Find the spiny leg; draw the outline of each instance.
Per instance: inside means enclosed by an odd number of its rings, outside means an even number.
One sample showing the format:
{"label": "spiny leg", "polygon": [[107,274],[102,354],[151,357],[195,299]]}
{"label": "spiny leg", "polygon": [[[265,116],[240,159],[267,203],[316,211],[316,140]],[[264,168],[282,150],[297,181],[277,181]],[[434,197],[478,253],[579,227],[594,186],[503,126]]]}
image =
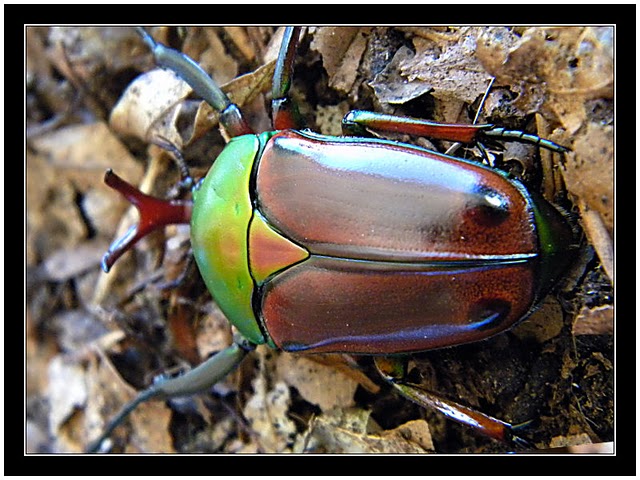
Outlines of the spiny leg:
{"label": "spiny leg", "polygon": [[435,409],[450,419],[472,428],[483,435],[509,445],[514,445],[524,448],[531,449],[535,448],[526,440],[514,434],[514,429],[518,427],[449,400],[423,389],[404,380],[406,373],[406,359],[395,357],[375,357],[375,364],[382,377],[389,383],[404,397],[425,408]]}
{"label": "spiny leg", "polygon": [[445,124],[419,119],[356,110],[348,113],[343,120],[343,130],[349,134],[361,135],[369,130],[392,132],[422,136],[436,139],[467,143],[478,141],[483,137],[488,137],[510,139],[534,144],[546,149],[561,153],[568,152],[567,148],[546,139],[519,131],[509,130],[489,124],[474,125],[464,124]]}
{"label": "spiny leg", "polygon": [[96,453],[104,441],[129,415],[140,404],[152,399],[161,400],[191,395],[205,391],[222,379],[239,365],[249,351],[253,350],[255,346],[238,335],[233,344],[227,348],[219,352],[195,368],[175,378],[162,378],[145,390],[139,393],[132,401],[125,405],[122,409],[109,423],[100,436],[87,447],[87,453]]}
{"label": "spiny leg", "polygon": [[137,31],[151,50],[157,65],[175,72],[179,76],[203,99],[219,113],[220,121],[231,137],[253,133],[243,117],[240,110],[226,95],[203,69],[192,59],[178,51],[158,43],[141,27],[137,27]]}
{"label": "spiny leg", "polygon": [[278,130],[302,128],[302,122],[296,105],[288,95],[290,90],[293,73],[295,55],[299,39],[301,27],[286,27],[284,34],[283,39],[277,60],[274,73],[272,89],[272,120],[274,129]]}

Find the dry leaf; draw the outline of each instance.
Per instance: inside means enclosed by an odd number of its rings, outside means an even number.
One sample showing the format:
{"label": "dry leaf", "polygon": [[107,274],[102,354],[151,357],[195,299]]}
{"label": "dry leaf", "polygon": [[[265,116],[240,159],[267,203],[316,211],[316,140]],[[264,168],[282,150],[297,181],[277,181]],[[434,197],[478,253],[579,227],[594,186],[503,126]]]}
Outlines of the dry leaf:
{"label": "dry leaf", "polygon": [[614,331],[614,309],[612,305],[599,306],[601,307],[592,308],[584,307],[575,318],[573,326],[573,331],[574,335],[604,335],[602,334],[612,335]]}
{"label": "dry leaf", "polygon": [[228,54],[225,46],[220,39],[216,31],[211,28],[194,28],[189,29],[182,48],[182,52],[198,63],[214,80],[219,85],[223,85],[237,77],[238,73],[238,66],[236,61]]}
{"label": "dry leaf", "polygon": [[[70,361],[62,355],[58,355],[48,364],[48,381],[47,396],[49,400],[50,407],[49,418],[49,425],[51,433],[57,436],[61,434],[61,427],[72,415],[76,410],[82,408],[88,400],[88,393],[85,381],[85,371],[79,363]],[[77,445],[67,445],[70,451],[74,451]]]}
{"label": "dry leaf", "polygon": [[243,413],[250,426],[259,438],[259,444],[265,453],[279,453],[289,451],[296,434],[295,423],[287,416],[290,405],[290,395],[288,386],[283,382],[277,382],[271,390],[267,388],[266,381],[263,376],[257,376],[252,383],[255,392],[245,406]]}
{"label": "dry leaf", "polygon": [[277,376],[291,386],[295,387],[304,399],[318,406],[324,411],[337,407],[348,407],[353,405],[353,398],[359,383],[353,379],[329,366],[322,365],[314,361],[312,357],[308,357],[285,354],[280,354],[277,360]]}
{"label": "dry leaf", "polygon": [[[234,104],[241,107],[250,103],[259,95],[269,90],[271,86],[273,74],[275,67],[275,61],[271,61],[252,72],[241,76],[222,86],[222,90]],[[198,139],[207,132],[218,125],[218,112],[215,112],[213,108],[205,102],[201,102],[195,115],[191,136],[187,139],[185,139],[185,143],[191,143]]]}
{"label": "dry leaf", "polygon": [[403,104],[424,94],[430,92],[436,100],[435,120],[449,122],[457,122],[463,105],[471,103],[484,94],[491,78],[475,56],[476,40],[482,31],[480,27],[462,27],[452,35],[432,35],[427,38],[417,36],[413,38],[415,53],[406,47],[401,47],[387,67],[371,83],[380,101],[393,104]]}
{"label": "dry leaf", "polygon": [[46,259],[43,265],[46,276],[49,280],[61,282],[72,278],[83,273],[87,270],[98,267],[101,259],[108,246],[107,242],[101,241],[96,242],[87,242],[77,247],[64,248],[56,251]]}
{"label": "dry leaf", "polygon": [[48,164],[56,170],[56,174],[63,175],[82,191],[98,185],[102,186],[102,179],[106,170],[112,168],[131,182],[139,181],[142,175],[142,169],[122,143],[109,129],[105,123],[99,122],[80,125],[67,126],[31,140],[33,147],[41,154],[47,156]]}
{"label": "dry leaf", "polygon": [[372,27],[324,27],[316,30],[313,37],[311,47],[323,56],[323,64],[329,76],[329,86],[345,93],[349,92],[353,86],[357,76],[359,63],[367,44],[367,37]]}
{"label": "dry leaf", "polygon": [[613,162],[614,136],[613,127],[588,123],[585,130],[576,136],[573,147],[573,153],[568,154],[563,175],[569,191],[585,203],[589,209],[598,212],[610,234],[613,232],[614,208],[614,166]]}
{"label": "dry leaf", "polygon": [[519,94],[515,104],[521,109],[529,113],[540,111],[548,117],[557,119],[569,133],[577,132],[587,119],[585,101],[596,98],[611,98],[613,93],[613,27],[528,27],[520,37],[514,31],[501,27],[485,29],[478,43],[477,55],[488,72],[495,77],[497,84],[507,85]]}
{"label": "dry leaf", "polygon": [[322,451],[338,453],[426,453],[434,449],[428,426],[424,420],[413,421],[392,430],[373,433],[369,433],[370,423],[370,412],[359,409],[336,409],[316,418],[305,436],[303,445],[298,445],[297,448],[307,452]]}
{"label": "dry leaf", "polygon": [[[100,434],[105,426],[120,410],[125,404],[133,399],[136,394],[135,390],[125,382],[116,372],[113,366],[105,362],[102,356],[90,358],[86,375],[88,394],[84,412],[85,436],[83,449]],[[146,453],[174,453],[168,426],[171,415],[170,409],[161,401],[150,401],[139,405],[122,426],[115,430],[111,437],[116,439],[126,431],[131,432],[126,443],[127,451]]]}
{"label": "dry leaf", "polygon": [[191,88],[173,72],[162,69],[155,69],[140,76],[129,86],[111,113],[110,120],[110,126],[117,132],[125,136],[131,136],[146,141],[150,141],[157,137],[165,138],[178,147],[182,147],[182,139],[176,127],[176,122],[180,112],[181,103],[191,92]]}

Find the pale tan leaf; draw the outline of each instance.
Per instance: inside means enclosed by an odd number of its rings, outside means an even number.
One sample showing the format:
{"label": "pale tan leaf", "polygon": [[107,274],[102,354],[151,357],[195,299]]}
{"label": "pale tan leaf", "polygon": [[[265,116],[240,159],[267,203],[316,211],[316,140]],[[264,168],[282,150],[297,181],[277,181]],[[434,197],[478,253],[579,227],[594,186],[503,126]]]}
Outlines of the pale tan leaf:
{"label": "pale tan leaf", "polygon": [[353,405],[353,397],[358,386],[357,381],[331,367],[320,364],[307,357],[283,354],[278,357],[277,364],[277,375],[290,385],[296,388],[302,396],[308,401],[319,406],[323,411],[338,407],[348,407]]}

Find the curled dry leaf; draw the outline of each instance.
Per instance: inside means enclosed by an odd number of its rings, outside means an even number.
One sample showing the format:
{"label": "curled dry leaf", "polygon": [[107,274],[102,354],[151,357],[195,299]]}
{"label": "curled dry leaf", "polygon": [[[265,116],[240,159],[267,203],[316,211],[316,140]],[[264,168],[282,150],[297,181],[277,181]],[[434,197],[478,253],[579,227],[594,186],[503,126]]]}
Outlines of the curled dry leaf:
{"label": "curled dry leaf", "polygon": [[174,73],[163,69],[155,69],[140,76],[129,86],[112,111],[110,118],[110,124],[114,131],[126,136],[131,136],[148,142],[158,136],[166,139],[178,147],[182,147],[183,143],[176,126],[176,121],[180,113],[181,102],[190,94],[191,88]]}
{"label": "curled dry leaf", "polygon": [[507,85],[519,95],[515,102],[519,108],[530,114],[541,110],[547,117],[557,119],[569,133],[576,133],[587,119],[585,101],[596,98],[613,98],[613,27],[533,27],[525,29],[522,35],[504,27],[486,28],[478,41],[477,56],[489,73],[495,77],[498,85]]}
{"label": "curled dry leaf", "polygon": [[[218,114],[204,101],[184,101],[193,90],[174,73],[163,69],[157,69],[139,76],[127,89],[112,112],[110,119],[111,128],[123,135],[135,137],[144,141],[150,141],[158,137],[166,139],[181,149],[198,139],[207,132],[218,125]],[[275,62],[274,60],[248,74],[239,77],[220,87],[233,102],[242,107],[270,88]]]}

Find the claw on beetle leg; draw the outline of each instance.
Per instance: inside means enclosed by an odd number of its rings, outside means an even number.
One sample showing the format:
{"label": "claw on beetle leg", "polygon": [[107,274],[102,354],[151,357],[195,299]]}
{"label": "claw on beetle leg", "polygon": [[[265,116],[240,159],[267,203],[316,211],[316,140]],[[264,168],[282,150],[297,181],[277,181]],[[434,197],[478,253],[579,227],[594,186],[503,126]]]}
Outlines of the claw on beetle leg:
{"label": "claw on beetle leg", "polygon": [[115,174],[112,170],[108,169],[105,175],[104,181],[110,187],[122,194],[139,212],[139,223],[133,226],[121,237],[112,243],[102,260],[102,269],[107,273],[118,258],[131,248],[141,239],[152,232],[167,225],[190,223],[193,202],[184,200],[164,200],[145,194]]}
{"label": "claw on beetle leg", "polygon": [[375,357],[375,364],[382,377],[389,383],[404,397],[425,408],[435,409],[450,419],[472,428],[483,435],[506,444],[527,449],[535,448],[530,442],[514,434],[515,427],[508,423],[444,398],[403,380],[406,374],[406,363],[403,358]]}

